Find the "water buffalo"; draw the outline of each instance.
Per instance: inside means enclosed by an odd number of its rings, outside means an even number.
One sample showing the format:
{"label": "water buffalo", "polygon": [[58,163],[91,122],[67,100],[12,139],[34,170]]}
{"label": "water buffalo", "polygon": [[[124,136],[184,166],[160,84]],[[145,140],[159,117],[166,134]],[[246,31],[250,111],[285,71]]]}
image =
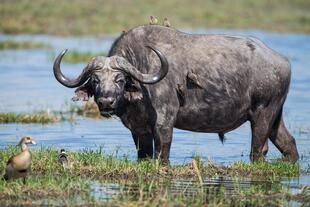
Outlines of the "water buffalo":
{"label": "water buffalo", "polygon": [[174,127],[185,130],[200,132],[218,133],[222,140],[225,133],[237,128],[245,122],[250,120],[252,133],[250,160],[256,160],[264,157],[268,150],[268,137],[288,160],[295,162],[298,158],[298,154],[295,141],[284,125],[282,111],[289,87],[291,74],[289,61],[284,57],[266,46],[255,38],[219,35],[194,35],[181,32],[174,29],[155,25],[147,25],[134,28],[118,37],[112,46],[107,57],[98,56],[92,59],[76,79],[70,79],[61,73],[60,66],[61,61],[66,51],[62,52],[55,60],[53,69],[56,79],[66,87],[74,88],[78,87],[76,91],[77,99],[86,99],[93,96],[103,116],[117,115],[125,126],[131,131],[137,150],[139,159],[149,157],[159,158],[168,163]]}

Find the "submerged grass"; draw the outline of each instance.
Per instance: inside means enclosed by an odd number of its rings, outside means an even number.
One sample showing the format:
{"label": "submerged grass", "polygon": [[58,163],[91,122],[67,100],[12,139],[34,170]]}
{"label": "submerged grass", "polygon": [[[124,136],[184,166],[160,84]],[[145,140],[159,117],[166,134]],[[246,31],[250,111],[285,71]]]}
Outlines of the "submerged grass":
{"label": "submerged grass", "polygon": [[161,25],[164,17],[168,17],[173,27],[180,28],[195,28],[199,27],[222,28],[254,28],[265,29],[275,31],[285,31],[310,32],[310,4],[308,0],[239,0],[232,1],[228,0],[187,0],[180,2],[178,0],[160,1],[147,1],[137,0],[133,1],[125,0],[116,1],[110,0],[106,1],[102,0],[85,1],[81,0],[65,1],[54,1],[32,0],[30,5],[28,0],[12,1],[1,1],[0,14],[0,32],[12,34],[23,33],[32,34],[83,35],[95,34],[97,35],[120,32],[142,24],[148,24],[150,15],[156,15]]}
{"label": "submerged grass", "polygon": [[50,46],[42,43],[41,43],[26,41],[21,41],[7,40],[5,41],[0,41],[0,50],[11,49],[24,49],[41,48],[46,48]]}
{"label": "submerged grass", "polygon": [[[79,152],[68,152],[69,163],[63,167],[57,161],[58,153],[55,149],[47,148],[42,148],[38,150],[32,150],[32,171],[27,180],[27,184],[23,185],[20,179],[8,182],[0,180],[0,205],[9,205],[16,202],[20,205],[44,204],[47,199],[50,203],[58,199],[61,203],[56,205],[63,205],[68,202],[72,205],[92,206],[96,205],[115,206],[190,206],[201,206],[207,204],[211,206],[259,206],[269,204],[281,204],[286,203],[290,200],[298,200],[289,193],[287,188],[282,186],[279,180],[282,176],[298,176],[301,171],[298,165],[286,163],[279,161],[268,163],[260,163],[250,164],[238,162],[226,167],[220,166],[211,161],[204,163],[199,157],[195,157],[191,163],[171,166],[164,165],[156,160],[147,160],[139,162],[129,160],[127,157],[117,158],[112,155],[106,155],[102,147],[96,150],[86,150]],[[118,187],[114,187],[115,194],[107,200],[101,200],[93,195],[92,185],[96,182],[103,186],[107,183],[115,183]],[[0,173],[4,171],[6,161],[10,156],[19,152],[19,148],[10,146],[0,151]],[[219,178],[218,183],[207,182],[208,178]],[[245,184],[239,184],[240,179],[250,180]],[[301,198],[308,198],[308,191],[303,193]],[[236,182],[220,179],[229,177]]]}

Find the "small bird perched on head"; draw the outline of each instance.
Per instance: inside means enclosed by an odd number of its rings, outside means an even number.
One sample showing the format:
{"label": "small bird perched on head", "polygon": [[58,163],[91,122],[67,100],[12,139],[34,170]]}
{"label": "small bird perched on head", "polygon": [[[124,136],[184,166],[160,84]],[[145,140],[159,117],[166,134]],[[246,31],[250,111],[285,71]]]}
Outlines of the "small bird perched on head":
{"label": "small bird perched on head", "polygon": [[167,17],[166,18],[165,16],[163,25],[166,27],[170,27],[171,25]]}
{"label": "small bird perched on head", "polygon": [[64,166],[66,166],[68,163],[68,156],[65,150],[66,149],[61,149],[59,155],[58,154],[58,159],[59,163],[60,163]]}
{"label": "small bird perched on head", "polygon": [[152,16],[150,16],[150,20],[149,24],[152,25],[157,25],[158,23],[158,21],[156,17]]}
{"label": "small bird perched on head", "polygon": [[7,163],[5,174],[3,178],[6,180],[8,180],[22,177],[25,185],[26,181],[26,177],[29,171],[30,171],[31,161],[31,155],[28,149],[28,144],[36,144],[32,137],[28,136],[25,136],[20,140],[19,145],[20,146],[22,151],[20,154],[10,157]]}

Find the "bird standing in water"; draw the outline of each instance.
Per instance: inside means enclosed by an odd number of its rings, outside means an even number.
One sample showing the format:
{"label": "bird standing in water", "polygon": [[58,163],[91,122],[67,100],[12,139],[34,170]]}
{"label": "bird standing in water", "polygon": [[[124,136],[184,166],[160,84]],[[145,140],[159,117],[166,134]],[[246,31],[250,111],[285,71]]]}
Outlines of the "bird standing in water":
{"label": "bird standing in water", "polygon": [[149,21],[150,25],[157,25],[158,23],[158,21],[156,17],[152,16],[150,16],[150,23]]}
{"label": "bird standing in water", "polygon": [[25,185],[26,181],[26,177],[30,170],[31,162],[31,155],[28,149],[28,144],[36,144],[32,137],[28,136],[25,136],[20,140],[19,145],[21,148],[21,153],[17,155],[15,155],[9,158],[5,171],[4,177],[2,177],[6,180],[14,179],[23,177],[23,182]]}
{"label": "bird standing in water", "polygon": [[167,17],[166,18],[165,16],[163,25],[166,27],[171,27],[171,25]]}
{"label": "bird standing in water", "polygon": [[59,155],[58,154],[58,159],[59,163],[61,163],[64,168],[68,163],[68,156],[65,150],[66,149],[61,149]]}

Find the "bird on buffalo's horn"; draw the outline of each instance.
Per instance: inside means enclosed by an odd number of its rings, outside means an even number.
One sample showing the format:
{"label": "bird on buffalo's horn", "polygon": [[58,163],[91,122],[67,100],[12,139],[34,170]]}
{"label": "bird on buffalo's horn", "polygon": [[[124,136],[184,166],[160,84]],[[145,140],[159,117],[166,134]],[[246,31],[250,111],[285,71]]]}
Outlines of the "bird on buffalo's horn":
{"label": "bird on buffalo's horn", "polygon": [[31,162],[31,155],[28,149],[28,144],[36,144],[32,137],[28,136],[25,136],[20,140],[19,145],[20,146],[22,151],[20,154],[10,157],[7,163],[7,164],[3,178],[5,180],[7,180],[19,178],[23,177],[23,182],[25,185],[26,181],[26,177],[30,170]]}
{"label": "bird on buffalo's horn", "polygon": [[150,20],[149,24],[152,25],[157,25],[158,23],[158,21],[156,17],[152,16],[150,16]]}

